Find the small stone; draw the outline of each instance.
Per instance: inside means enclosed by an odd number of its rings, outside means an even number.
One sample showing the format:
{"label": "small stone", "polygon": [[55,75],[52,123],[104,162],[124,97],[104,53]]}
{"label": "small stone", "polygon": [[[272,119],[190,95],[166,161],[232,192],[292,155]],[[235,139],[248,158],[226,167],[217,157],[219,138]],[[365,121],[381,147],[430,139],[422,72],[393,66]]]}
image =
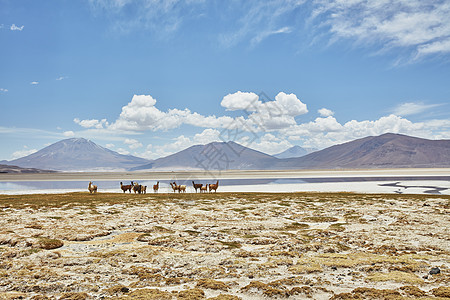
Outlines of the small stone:
{"label": "small stone", "polygon": [[121,292],[126,293],[130,292],[129,291],[129,288],[125,287],[122,287],[121,290]]}
{"label": "small stone", "polygon": [[428,279],[428,275],[424,275],[422,278],[424,279]]}
{"label": "small stone", "polygon": [[438,274],[440,273],[440,269],[439,267],[436,267],[432,268],[429,272],[430,275]]}
{"label": "small stone", "polygon": [[337,270],[337,267],[336,266],[332,266],[331,269],[333,270]]}

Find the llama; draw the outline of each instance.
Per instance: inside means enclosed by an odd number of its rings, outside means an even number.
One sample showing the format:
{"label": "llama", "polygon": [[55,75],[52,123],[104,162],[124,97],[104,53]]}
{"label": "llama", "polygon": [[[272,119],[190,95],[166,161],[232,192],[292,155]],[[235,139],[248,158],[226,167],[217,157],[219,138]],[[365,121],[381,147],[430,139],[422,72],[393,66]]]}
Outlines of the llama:
{"label": "llama", "polygon": [[200,193],[205,192],[209,191],[208,190],[208,185],[205,185],[200,188]]}
{"label": "llama", "polygon": [[120,182],[120,186],[124,193],[128,190],[131,194],[131,190],[133,186],[134,185],[123,185],[122,182]]}
{"label": "llama", "polygon": [[140,193],[145,194],[146,194],[146,190],[147,186],[140,185]]}
{"label": "llama", "polygon": [[88,189],[90,193],[96,193],[97,191],[97,186],[92,184],[92,182],[89,182],[89,184]]}
{"label": "llama", "polygon": [[203,185],[204,184],[195,184],[195,183],[193,180],[192,183],[196,193],[197,193],[197,191],[199,188],[201,193],[201,189]]}
{"label": "llama", "polygon": [[218,186],[219,188],[219,181],[217,180],[216,184],[209,184],[209,191],[210,193],[213,189],[216,193],[217,191]]}
{"label": "llama", "polygon": [[153,185],[153,189],[155,193],[157,193],[159,189],[159,182],[158,180],[157,184]]}
{"label": "llama", "polygon": [[175,182],[173,183],[170,182],[170,184],[172,188],[174,193],[175,193],[176,190],[178,190],[178,188]]}
{"label": "llama", "polygon": [[136,181],[133,186],[133,190],[136,195],[137,191],[140,195],[141,191],[141,185],[139,185]]}
{"label": "llama", "polygon": [[184,192],[185,194],[186,190],[186,185],[177,185],[176,182],[173,182],[173,185],[171,182],[170,185],[171,185],[174,192],[175,192],[177,189],[179,193]]}

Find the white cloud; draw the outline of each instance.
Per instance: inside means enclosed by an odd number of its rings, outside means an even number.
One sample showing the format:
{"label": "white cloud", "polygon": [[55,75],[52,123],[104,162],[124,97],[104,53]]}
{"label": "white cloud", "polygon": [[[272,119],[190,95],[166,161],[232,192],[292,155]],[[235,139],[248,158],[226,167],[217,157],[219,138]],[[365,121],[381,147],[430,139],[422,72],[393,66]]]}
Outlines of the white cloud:
{"label": "white cloud", "polygon": [[393,48],[403,48],[408,49],[417,55],[446,53],[450,52],[450,6],[447,1],[433,1],[411,0],[406,1],[388,0],[379,0],[365,1],[361,0],[347,1],[322,1],[316,0],[312,18],[317,20],[322,27],[327,27],[334,40],[347,39],[353,39],[359,45],[364,46],[368,45],[377,47],[384,52]]}
{"label": "white cloud", "polygon": [[87,120],[81,120],[77,118],[76,117],[73,121],[77,124],[85,128],[93,128],[100,129],[104,128],[109,125],[105,118],[100,121],[95,119]]}
{"label": "white cloud", "polygon": [[406,102],[408,103],[404,103],[400,104],[393,109],[393,114],[400,116],[406,116],[411,115],[418,114],[435,107],[439,106],[439,104],[431,104],[427,105],[423,103],[422,103]]}
{"label": "white cloud", "polygon": [[187,1],[179,0],[143,0],[139,1],[125,0],[89,0],[91,7],[96,14],[101,12],[110,15],[109,19],[113,20],[112,28],[121,33],[126,33],[132,30],[147,30],[164,38],[171,33],[176,32],[182,24],[189,20],[197,18],[199,14],[203,14],[204,0],[191,0]]}
{"label": "white cloud", "polygon": [[219,142],[221,141],[220,136],[220,132],[216,129],[206,129],[201,132],[202,133],[196,134],[194,135],[193,139],[193,143],[196,144],[207,144],[213,142]]}
{"label": "white cloud", "polygon": [[138,140],[134,139],[128,139],[128,138],[124,140],[124,143],[128,145],[130,149],[134,149],[132,150],[139,148],[143,146]]}
{"label": "white cloud", "polygon": [[251,44],[256,45],[254,44],[258,44],[265,39],[273,35],[282,34],[292,33],[292,28],[287,26],[284,27],[280,28],[275,30],[269,29],[261,32],[251,39]]}
{"label": "white cloud", "polygon": [[118,152],[120,154],[124,155],[128,155],[131,153],[127,150],[122,148],[118,148],[116,152]]}
{"label": "white cloud", "polygon": [[262,103],[259,99],[258,95],[252,92],[243,92],[239,91],[232,94],[229,94],[224,97],[221,102],[221,106],[225,108],[230,111],[243,110],[250,111],[254,111],[258,110]]}
{"label": "white cloud", "polygon": [[334,114],[334,112],[330,110],[325,108],[322,108],[318,110],[318,114],[319,113],[321,117],[326,117],[333,116]]}
{"label": "white cloud", "polygon": [[59,81],[69,78],[66,76],[61,76],[55,79],[58,81]]}
{"label": "white cloud", "polygon": [[63,131],[63,136],[68,137],[74,137],[75,135],[76,134],[72,131],[65,131],[64,133]]}
{"label": "white cloud", "polygon": [[278,138],[274,135],[269,133],[267,133],[260,138],[258,142],[250,143],[252,144],[248,145],[250,148],[272,155],[279,153],[291,147],[292,147],[292,145],[288,140],[284,139]]}
{"label": "white cloud", "polygon": [[24,146],[25,149],[16,151],[13,153],[11,158],[14,159],[16,159],[27,156],[34,153],[38,151],[39,150],[33,149],[27,149],[28,147]]}
{"label": "white cloud", "polygon": [[16,24],[12,24],[10,28],[11,31],[22,31],[24,28],[23,24],[22,26],[19,26],[21,27],[14,25]]}
{"label": "white cloud", "polygon": [[319,149],[346,142],[359,138],[370,136],[377,136],[386,133],[398,133],[431,138],[434,134],[436,137],[439,131],[447,132],[450,127],[438,129],[439,127],[430,123],[414,123],[401,117],[394,115],[388,115],[380,118],[374,121],[367,120],[361,121],[353,120],[349,121],[342,125],[334,117],[318,118],[313,122],[301,124],[282,131],[285,136],[293,140],[303,140],[305,147],[319,148]]}
{"label": "white cloud", "polygon": [[287,94],[283,92],[279,92],[275,97],[275,100],[261,101],[259,96],[254,93],[250,93],[238,91],[238,92],[225,96],[220,104],[228,110],[243,110],[247,113],[247,118],[242,117],[241,119],[238,118],[233,121],[237,124],[242,123],[244,126],[244,130],[263,131],[267,131],[280,129],[295,125],[296,124],[295,117],[304,114],[308,112],[306,104],[302,103],[295,94]]}
{"label": "white cloud", "polygon": [[37,85],[40,83],[36,81],[33,81],[29,83],[32,85]]}
{"label": "white cloud", "polygon": [[227,16],[231,16],[232,20],[228,20],[233,26],[226,27],[231,29],[229,32],[219,35],[219,42],[225,47],[231,47],[243,41],[250,41],[251,45],[254,46],[269,37],[277,34],[288,33],[292,32],[295,24],[295,18],[290,18],[288,15],[303,5],[307,1],[299,0],[279,0],[275,1],[238,1],[230,4],[229,7],[230,12]]}
{"label": "white cloud", "polygon": [[8,92],[8,89],[2,88],[0,88],[0,92]]}
{"label": "white cloud", "polygon": [[115,147],[115,145],[111,143],[108,143],[107,145],[106,143],[106,147],[110,149]]}

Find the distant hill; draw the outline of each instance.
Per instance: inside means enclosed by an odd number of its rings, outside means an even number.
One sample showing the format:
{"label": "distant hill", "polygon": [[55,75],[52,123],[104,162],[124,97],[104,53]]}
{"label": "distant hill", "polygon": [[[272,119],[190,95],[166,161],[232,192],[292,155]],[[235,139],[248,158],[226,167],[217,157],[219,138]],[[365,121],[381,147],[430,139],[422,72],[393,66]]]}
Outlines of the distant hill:
{"label": "distant hill", "polygon": [[297,145],[294,146],[280,153],[273,155],[274,157],[282,159],[284,158],[288,158],[301,157],[306,155],[315,151],[317,151],[317,149],[308,148],[304,148]]}
{"label": "distant hill", "polygon": [[[67,171],[98,171],[151,170],[224,170],[229,169],[242,170],[309,169],[369,168],[450,167],[450,140],[429,140],[403,135],[391,133],[373,137],[367,137],[331,147],[299,157],[289,158],[279,158],[245,147],[234,142],[216,142],[205,145],[195,145],[174,154],[151,161],[133,156],[120,154],[102,147],[89,140],[78,138],[62,140],[25,157],[6,162],[2,162],[10,172],[46,172],[44,170]],[[15,169],[11,165],[17,166],[24,169]]]}
{"label": "distant hill", "polygon": [[215,142],[204,145],[196,145],[166,157],[157,159],[148,164],[131,169],[134,170],[143,170],[147,169],[164,170],[215,170],[238,169],[242,170],[257,169],[269,169],[278,162],[278,159],[269,155],[243,146],[231,141],[229,142]]}
{"label": "distant hill", "polygon": [[367,137],[342,144],[333,146],[307,155],[299,158],[284,159],[274,166],[274,169],[320,169],[353,168],[383,168],[434,167],[450,167],[450,140],[430,140],[398,134],[387,133],[379,136],[372,137]]}
{"label": "distant hill", "polygon": [[16,165],[20,167],[27,168],[50,169],[60,171],[90,171],[127,170],[133,167],[149,163],[150,161],[145,159],[136,157],[129,155],[123,155],[100,146],[91,141],[81,138],[72,138],[59,141],[32,154],[21,158],[10,161],[6,164]]}
{"label": "distant hill", "polygon": [[23,168],[16,166],[10,165],[0,164],[0,173],[18,174],[31,173],[53,173],[56,171],[48,170],[44,170],[32,168]]}

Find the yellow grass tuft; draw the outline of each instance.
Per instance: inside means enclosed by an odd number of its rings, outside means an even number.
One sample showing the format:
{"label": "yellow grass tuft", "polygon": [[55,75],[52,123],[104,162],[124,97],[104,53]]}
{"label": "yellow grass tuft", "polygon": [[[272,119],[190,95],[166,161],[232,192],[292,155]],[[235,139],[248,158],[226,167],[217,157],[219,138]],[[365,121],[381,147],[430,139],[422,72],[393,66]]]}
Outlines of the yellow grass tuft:
{"label": "yellow grass tuft", "polygon": [[366,277],[368,280],[373,281],[392,281],[404,283],[417,284],[422,284],[424,281],[416,275],[412,273],[408,273],[399,271],[392,271],[394,272],[384,273],[375,273]]}

